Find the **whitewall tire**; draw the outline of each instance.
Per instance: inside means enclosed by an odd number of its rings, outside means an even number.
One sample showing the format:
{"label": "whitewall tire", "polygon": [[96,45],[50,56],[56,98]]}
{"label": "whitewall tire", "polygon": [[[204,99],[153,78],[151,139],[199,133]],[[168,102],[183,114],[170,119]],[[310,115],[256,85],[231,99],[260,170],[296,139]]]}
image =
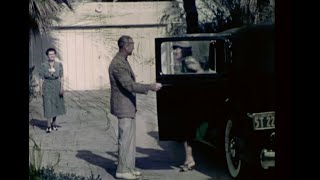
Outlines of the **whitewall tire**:
{"label": "whitewall tire", "polygon": [[241,160],[239,157],[239,146],[235,143],[239,143],[236,141],[236,137],[234,135],[234,129],[233,124],[231,120],[228,120],[226,124],[225,132],[225,136],[224,140],[225,144],[225,153],[226,161],[229,173],[234,178],[238,177],[241,167]]}

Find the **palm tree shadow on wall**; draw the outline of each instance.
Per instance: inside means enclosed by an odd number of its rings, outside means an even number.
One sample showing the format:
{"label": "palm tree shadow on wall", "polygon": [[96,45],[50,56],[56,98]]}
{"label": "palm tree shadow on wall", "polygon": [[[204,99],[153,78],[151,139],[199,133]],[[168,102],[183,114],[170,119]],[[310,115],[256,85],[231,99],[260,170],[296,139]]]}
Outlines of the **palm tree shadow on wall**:
{"label": "palm tree shadow on wall", "polygon": [[29,53],[30,53],[29,56],[30,60],[29,61],[29,67],[35,65],[36,68],[34,69],[37,71],[42,63],[45,61],[46,61],[47,57],[45,53],[48,48],[52,48],[56,49],[57,53],[57,56],[58,60],[62,60],[63,61],[61,58],[61,50],[58,45],[59,40],[56,36],[55,38],[53,32],[56,30],[52,30],[52,31],[46,33],[40,34],[41,33],[30,34]]}
{"label": "palm tree shadow on wall", "polygon": [[56,39],[52,38],[52,28],[54,24],[58,24],[63,20],[59,16],[65,9],[69,10],[74,11],[74,10],[71,4],[71,1],[67,0],[55,0],[51,1],[35,0],[29,0],[29,23],[28,21],[29,28],[29,50],[30,54],[29,67],[36,65],[36,67],[41,64],[41,62],[44,58],[44,51],[50,47],[55,48],[59,53],[60,51],[56,45]]}

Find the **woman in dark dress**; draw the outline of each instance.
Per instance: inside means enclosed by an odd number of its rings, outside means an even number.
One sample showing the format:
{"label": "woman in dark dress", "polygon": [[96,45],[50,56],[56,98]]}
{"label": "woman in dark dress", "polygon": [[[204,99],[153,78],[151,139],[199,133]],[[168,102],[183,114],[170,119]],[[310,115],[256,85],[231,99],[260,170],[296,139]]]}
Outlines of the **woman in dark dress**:
{"label": "woman in dark dress", "polygon": [[42,63],[40,70],[40,88],[43,99],[43,105],[44,115],[47,119],[47,127],[46,132],[49,133],[53,130],[57,130],[56,122],[56,118],[58,115],[62,115],[66,113],[65,104],[63,94],[64,94],[63,77],[63,65],[55,60],[56,56],[56,50],[50,47],[46,52],[48,59],[46,62]]}
{"label": "woman in dark dress", "polygon": [[[187,41],[177,41],[177,42],[173,44],[173,52],[175,63],[174,70],[176,74],[187,73],[199,73],[203,72],[203,70],[201,66],[199,61],[195,59],[192,55],[192,48],[191,44]],[[193,157],[191,144],[193,137],[190,132],[194,132],[192,131],[194,130],[187,127],[184,127],[185,137],[184,145],[185,151],[185,160],[184,164],[180,166],[182,171],[185,171],[192,170],[195,165],[194,157]]]}

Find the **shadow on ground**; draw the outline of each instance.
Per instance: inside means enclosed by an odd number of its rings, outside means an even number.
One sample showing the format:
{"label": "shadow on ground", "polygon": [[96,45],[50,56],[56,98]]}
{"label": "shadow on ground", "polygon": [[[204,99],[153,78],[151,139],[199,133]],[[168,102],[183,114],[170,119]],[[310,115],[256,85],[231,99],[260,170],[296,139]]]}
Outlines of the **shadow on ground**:
{"label": "shadow on ground", "polygon": [[30,122],[31,125],[34,126],[35,126],[43,130],[46,130],[47,126],[47,120],[32,119]]}
{"label": "shadow on ground", "polygon": [[[43,130],[46,130],[47,126],[47,120],[32,119],[29,123],[33,126],[35,126]],[[57,125],[58,128],[62,126]]]}
{"label": "shadow on ground", "polygon": [[[144,157],[136,157],[136,167],[140,169],[149,170],[163,170],[174,169],[174,167],[179,167],[184,155],[180,153],[175,153],[176,151],[178,152],[182,151],[178,148],[174,148],[170,145],[172,144],[176,144],[177,143],[163,142],[158,142],[158,143],[161,148],[161,149],[146,148],[140,147],[136,147],[136,152],[140,154]],[[158,133],[155,131],[151,131],[153,132],[148,132],[148,135],[152,136],[153,138],[157,139]],[[117,152],[106,152],[107,154],[112,156],[117,159],[119,157],[118,156]]]}
{"label": "shadow on ground", "polygon": [[[195,170],[215,179],[223,179],[225,178],[221,178],[225,176],[227,170],[225,169],[224,165],[221,160],[222,158],[217,156],[221,156],[221,154],[217,153],[216,150],[204,144],[197,142],[193,142],[192,145],[193,151],[193,155],[196,163]],[[177,142],[170,144],[170,147],[168,147],[168,143],[165,141],[159,141],[159,136],[157,131],[152,131],[147,133],[149,134],[149,135],[157,140],[159,146],[166,152],[166,149],[175,149],[175,160],[172,160],[171,165],[176,167],[179,168],[179,167],[183,162],[184,164],[185,155],[184,146],[182,140],[181,142]],[[212,168],[217,169],[217,171],[212,171]],[[218,172],[220,173],[215,173]]]}
{"label": "shadow on ground", "polygon": [[93,165],[95,165],[101,167],[106,170],[106,172],[113,176],[115,176],[117,166],[116,165],[114,160],[111,160],[107,158],[101,156],[93,153],[91,151],[85,150],[79,150],[76,155],[76,157],[84,160]]}
{"label": "shadow on ground", "polygon": [[[136,157],[136,167],[140,169],[149,170],[163,170],[172,169],[173,163],[170,163],[170,159],[169,161],[167,157],[164,156],[168,156],[167,155],[166,151],[148,148],[144,148],[138,147],[136,149],[138,153],[140,153],[144,155],[147,155],[147,157]],[[117,153],[113,152],[105,152],[108,154],[116,158],[118,158],[118,157]]]}

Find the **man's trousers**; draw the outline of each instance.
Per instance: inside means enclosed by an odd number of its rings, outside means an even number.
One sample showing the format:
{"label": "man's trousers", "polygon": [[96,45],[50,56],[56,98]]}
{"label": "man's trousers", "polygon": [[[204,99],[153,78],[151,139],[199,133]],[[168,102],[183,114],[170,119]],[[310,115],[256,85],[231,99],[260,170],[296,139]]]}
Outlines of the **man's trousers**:
{"label": "man's trousers", "polygon": [[117,173],[125,173],[130,172],[135,169],[135,164],[136,144],[136,122],[135,118],[118,118],[119,130],[118,140],[119,144],[118,153],[118,162]]}

